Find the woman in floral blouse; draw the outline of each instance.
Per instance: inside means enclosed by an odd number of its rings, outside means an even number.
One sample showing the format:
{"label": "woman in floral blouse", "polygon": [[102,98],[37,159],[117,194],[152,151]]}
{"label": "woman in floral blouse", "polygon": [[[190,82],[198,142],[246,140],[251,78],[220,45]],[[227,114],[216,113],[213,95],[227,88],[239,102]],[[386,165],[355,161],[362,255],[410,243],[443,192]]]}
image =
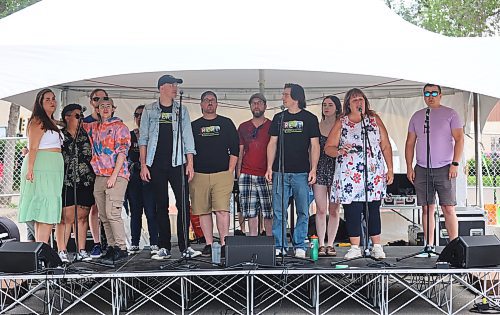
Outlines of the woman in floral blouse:
{"label": "woman in floral blouse", "polygon": [[95,203],[93,193],[94,187],[95,175],[90,163],[92,156],[92,151],[89,139],[87,134],[83,128],[78,129],[80,118],[83,118],[82,107],[78,104],[69,104],[62,110],[62,119],[65,125],[62,131],[64,138],[62,153],[64,161],[64,178],[62,196],[63,209],[61,223],[56,226],[56,239],[60,258],[64,262],[68,262],[66,247],[75,218],[74,180],[76,182],[78,230],[78,259],[86,260],[90,260],[90,256],[85,249],[88,226],[88,219],[90,208]]}
{"label": "woman in floral blouse", "polygon": [[[360,240],[362,216],[364,212],[365,200],[368,200],[368,233],[373,243],[372,258],[381,259],[386,257],[380,242],[381,225],[380,214],[381,199],[385,196],[386,184],[391,184],[393,180],[393,173],[392,150],[387,131],[381,119],[374,111],[370,110],[370,104],[364,93],[358,89],[351,89],[346,94],[344,100],[343,116],[336,122],[329,136],[325,146],[325,151],[329,156],[337,157],[335,173],[332,186],[331,202],[343,204],[348,234],[350,238],[351,248],[345,256],[346,260],[361,257]],[[365,178],[364,174],[365,154],[367,159],[367,199],[365,195]],[[363,153],[364,142],[363,119],[368,136],[366,148]]]}

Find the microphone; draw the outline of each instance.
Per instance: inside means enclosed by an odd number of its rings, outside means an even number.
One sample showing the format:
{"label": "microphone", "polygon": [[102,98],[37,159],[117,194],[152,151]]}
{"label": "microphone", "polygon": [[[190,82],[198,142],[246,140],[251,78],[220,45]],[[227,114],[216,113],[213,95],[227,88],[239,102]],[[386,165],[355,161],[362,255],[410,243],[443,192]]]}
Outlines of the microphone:
{"label": "microphone", "polygon": [[179,93],[181,96],[185,93],[184,92],[183,90],[180,90]]}
{"label": "microphone", "polygon": [[426,120],[430,119],[429,118],[430,113],[430,109],[429,106],[426,110]]}
{"label": "microphone", "polygon": [[82,113],[86,111],[87,109],[87,107],[86,106],[82,106],[82,110],[81,111]]}
{"label": "microphone", "polygon": [[361,114],[363,111],[362,110],[362,106],[360,106],[362,105],[358,106],[358,110]]}

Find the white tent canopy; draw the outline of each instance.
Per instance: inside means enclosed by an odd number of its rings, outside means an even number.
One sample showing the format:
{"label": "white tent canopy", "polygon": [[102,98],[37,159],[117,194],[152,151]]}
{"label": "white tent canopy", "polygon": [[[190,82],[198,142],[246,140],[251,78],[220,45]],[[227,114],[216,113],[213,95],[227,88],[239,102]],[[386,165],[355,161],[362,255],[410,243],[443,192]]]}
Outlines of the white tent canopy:
{"label": "white tent canopy", "polygon": [[[44,0],[0,21],[0,99],[43,87],[105,76],[162,71],[237,69],[277,69],[348,73],[406,79],[417,82],[435,82],[445,86],[500,98],[500,38],[449,38],[425,31],[404,21],[385,6],[382,1],[365,0],[337,1],[314,1],[306,4],[298,1],[270,1],[258,0],[245,3],[238,1],[173,1],[151,0],[147,1],[97,0]],[[207,77],[205,82],[195,82],[207,87],[240,82],[239,78],[229,76]],[[153,87],[155,82],[148,81],[138,85]],[[284,76],[281,82],[292,81]],[[329,82],[322,82],[321,86],[329,86]],[[299,82],[307,86],[309,82]]]}
{"label": "white tent canopy", "polygon": [[[295,82],[304,86],[310,104],[320,104],[318,98],[333,93],[340,96],[351,87],[363,87],[388,126],[389,132],[401,154],[408,118],[416,110],[424,106],[421,96],[423,82],[431,82],[446,86],[444,103],[457,109],[465,121],[470,121],[472,109],[470,92],[480,93],[480,120],[482,124],[500,96],[500,38],[450,38],[426,31],[406,22],[387,8],[381,0],[319,1],[271,1],[257,0],[246,2],[225,0],[217,1],[188,0],[184,1],[145,0],[140,2],[129,0],[44,0],[0,21],[0,99],[11,100],[30,109],[37,89],[49,86],[61,92],[61,101],[88,104],[88,94],[94,87],[103,87],[120,102],[119,113],[130,124],[132,107],[157,97],[156,79],[165,72],[184,78],[185,104],[196,103],[190,108],[193,119],[200,114],[196,100],[204,89],[214,89],[222,102],[221,114],[231,116],[237,123],[249,117],[245,102],[249,95],[264,86],[272,108],[278,107],[282,85],[287,82]],[[317,106],[310,109],[320,112]]]}

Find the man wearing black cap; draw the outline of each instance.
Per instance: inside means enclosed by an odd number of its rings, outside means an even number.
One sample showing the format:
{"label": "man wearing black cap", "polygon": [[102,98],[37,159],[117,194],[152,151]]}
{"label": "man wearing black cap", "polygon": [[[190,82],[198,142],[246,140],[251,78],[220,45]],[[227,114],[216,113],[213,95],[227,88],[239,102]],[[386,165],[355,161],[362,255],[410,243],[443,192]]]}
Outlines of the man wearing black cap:
{"label": "man wearing black cap", "polygon": [[218,102],[216,94],[211,91],[206,91],[201,96],[201,107],[203,116],[196,120],[192,124],[197,154],[194,159],[195,176],[190,184],[190,189],[193,213],[200,216],[200,224],[206,240],[206,245],[202,252],[203,256],[210,256],[213,239],[213,224],[212,213],[215,213],[217,226],[221,243],[224,247],[226,237],[229,233],[230,216],[229,211],[230,197],[234,182],[234,173],[238,158],[239,152],[238,134],[235,125],[229,118],[218,115],[216,111]]}
{"label": "man wearing black cap", "polygon": [[[141,179],[147,182],[151,181],[156,198],[156,212],[159,234],[159,248],[151,248],[152,258],[158,260],[171,258],[171,230],[168,210],[169,204],[168,183],[170,183],[175,196],[178,211],[177,222],[177,232],[179,248],[182,254],[191,257],[199,256],[201,252],[194,250],[189,246],[187,228],[184,227],[183,221],[188,225],[189,219],[189,192],[187,184],[194,176],[193,163],[193,155],[196,154],[189,114],[185,106],[181,107],[179,103],[174,100],[177,95],[177,88],[183,81],[170,75],[164,75],[158,79],[158,87],[160,94],[159,100],[151,104],[145,106],[141,118],[139,143],[141,170]],[[182,176],[184,176],[185,184],[185,195],[182,197]],[[181,164],[185,164],[185,174],[181,173]],[[179,116],[181,116],[181,120],[179,124]],[[184,198],[184,210],[182,199]]]}
{"label": "man wearing black cap", "polygon": [[264,95],[260,93],[255,93],[249,98],[249,103],[253,118],[241,124],[238,129],[240,150],[237,168],[240,196],[240,201],[243,217],[248,218],[249,232],[249,236],[257,236],[259,232],[259,215],[263,216],[266,234],[272,237],[272,193],[271,184],[266,180],[265,175],[267,167],[267,146],[270,140],[269,129],[271,125],[271,121],[264,116],[267,105],[267,101]]}

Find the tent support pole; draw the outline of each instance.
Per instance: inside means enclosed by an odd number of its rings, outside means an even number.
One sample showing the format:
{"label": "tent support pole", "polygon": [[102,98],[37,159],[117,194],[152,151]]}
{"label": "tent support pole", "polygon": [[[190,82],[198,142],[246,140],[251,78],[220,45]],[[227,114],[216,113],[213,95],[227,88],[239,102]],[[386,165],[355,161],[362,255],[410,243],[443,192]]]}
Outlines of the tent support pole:
{"label": "tent support pole", "polygon": [[481,146],[482,140],[480,124],[479,100],[479,96],[477,93],[473,93],[474,119],[474,129],[475,145],[476,179],[476,196],[477,204],[480,208],[484,207],[483,179],[482,178],[482,150]]}
{"label": "tent support pole", "polygon": [[260,93],[265,94],[265,70],[263,69],[259,69],[259,82],[258,80],[259,86],[259,91]]}

